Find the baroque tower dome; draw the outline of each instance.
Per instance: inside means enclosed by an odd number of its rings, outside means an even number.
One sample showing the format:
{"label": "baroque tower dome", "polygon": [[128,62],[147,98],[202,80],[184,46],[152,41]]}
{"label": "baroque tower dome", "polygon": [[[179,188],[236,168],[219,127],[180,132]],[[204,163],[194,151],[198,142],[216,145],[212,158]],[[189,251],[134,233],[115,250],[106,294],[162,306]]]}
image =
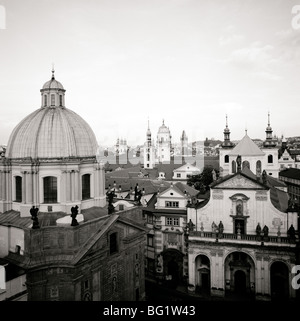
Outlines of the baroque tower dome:
{"label": "baroque tower dome", "polygon": [[46,82],[41,90],[42,106],[23,119],[14,129],[9,139],[6,152],[6,157],[11,158],[56,158],[79,157],[88,157],[95,156],[97,151],[98,146],[95,135],[86,121],[73,111],[65,107],[65,90],[61,83],[56,80],[54,76],[54,70],[52,70],[52,78]]}

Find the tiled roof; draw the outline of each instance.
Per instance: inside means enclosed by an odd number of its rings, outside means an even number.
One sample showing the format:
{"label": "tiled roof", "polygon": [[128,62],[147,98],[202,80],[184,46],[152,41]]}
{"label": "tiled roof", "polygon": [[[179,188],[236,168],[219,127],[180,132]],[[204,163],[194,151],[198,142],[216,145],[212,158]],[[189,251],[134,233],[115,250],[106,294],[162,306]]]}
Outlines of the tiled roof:
{"label": "tiled roof", "polygon": [[285,177],[288,178],[300,180],[300,169],[296,168],[287,168],[289,169],[285,169],[279,172],[279,176]]}
{"label": "tiled roof", "polygon": [[261,151],[257,145],[252,141],[250,137],[246,134],[240,142],[235,146],[231,152],[229,152],[229,155],[241,155],[242,157],[245,156],[261,156],[265,155],[265,153]]}

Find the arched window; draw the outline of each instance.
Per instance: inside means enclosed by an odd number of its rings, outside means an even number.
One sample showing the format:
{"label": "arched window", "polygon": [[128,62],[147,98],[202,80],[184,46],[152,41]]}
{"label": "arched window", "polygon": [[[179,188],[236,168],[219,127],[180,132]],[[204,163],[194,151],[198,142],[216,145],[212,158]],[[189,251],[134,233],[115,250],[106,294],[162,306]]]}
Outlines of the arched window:
{"label": "arched window", "polygon": [[268,161],[269,165],[271,163],[273,163],[273,155],[269,154],[271,155],[268,155]]}
{"label": "arched window", "polygon": [[22,177],[20,176],[16,176],[15,179],[15,201],[18,202],[22,202]]}
{"label": "arched window", "polygon": [[224,160],[225,163],[229,163],[229,155],[225,155]]}
{"label": "arched window", "polygon": [[150,161],[150,156],[151,155],[147,154],[147,161]]}
{"label": "arched window", "polygon": [[256,174],[258,177],[261,173],[261,162],[259,159],[256,163]]}
{"label": "arched window", "polygon": [[90,174],[86,174],[82,175],[82,200],[85,200],[90,198]]}
{"label": "arched window", "polygon": [[57,178],[52,176],[47,176],[49,177],[44,177],[43,181],[44,193],[44,203],[57,203]]}
{"label": "arched window", "polygon": [[246,168],[250,169],[250,165],[249,161],[243,161],[242,165],[242,169]]}
{"label": "arched window", "polygon": [[60,94],[59,99],[60,106],[63,106],[63,96],[61,95]]}
{"label": "arched window", "polygon": [[236,173],[236,164],[234,160],[232,162],[232,173]]}
{"label": "arched window", "polygon": [[47,95],[44,95],[44,105],[46,108],[47,104]]}

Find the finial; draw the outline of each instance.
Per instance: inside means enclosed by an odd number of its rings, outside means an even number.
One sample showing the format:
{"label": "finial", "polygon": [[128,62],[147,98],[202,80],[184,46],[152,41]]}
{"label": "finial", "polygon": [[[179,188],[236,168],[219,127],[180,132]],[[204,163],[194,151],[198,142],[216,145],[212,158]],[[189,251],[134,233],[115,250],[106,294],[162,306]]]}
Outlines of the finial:
{"label": "finial", "polygon": [[55,79],[54,74],[55,70],[54,69],[54,63],[52,63],[52,79]]}
{"label": "finial", "polygon": [[226,113],[226,128],[228,128],[228,118]]}
{"label": "finial", "polygon": [[163,120],[163,126],[164,124],[164,118]]}
{"label": "finial", "polygon": [[270,126],[270,112],[268,112],[268,126]]}
{"label": "finial", "polygon": [[148,119],[148,131],[150,129],[149,120],[149,116]]}

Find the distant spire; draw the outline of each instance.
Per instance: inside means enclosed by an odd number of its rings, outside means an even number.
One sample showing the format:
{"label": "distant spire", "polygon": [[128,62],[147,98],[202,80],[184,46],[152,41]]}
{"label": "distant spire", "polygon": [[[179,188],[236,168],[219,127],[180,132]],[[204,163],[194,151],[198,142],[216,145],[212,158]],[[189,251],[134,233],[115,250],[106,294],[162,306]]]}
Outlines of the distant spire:
{"label": "distant spire", "polygon": [[54,63],[52,63],[52,79],[55,79],[54,74],[55,72],[54,67]]}
{"label": "distant spire", "polygon": [[149,116],[148,119],[148,130],[150,130],[149,120]]}
{"label": "distant spire", "polygon": [[270,112],[268,112],[268,126],[270,126]]}

